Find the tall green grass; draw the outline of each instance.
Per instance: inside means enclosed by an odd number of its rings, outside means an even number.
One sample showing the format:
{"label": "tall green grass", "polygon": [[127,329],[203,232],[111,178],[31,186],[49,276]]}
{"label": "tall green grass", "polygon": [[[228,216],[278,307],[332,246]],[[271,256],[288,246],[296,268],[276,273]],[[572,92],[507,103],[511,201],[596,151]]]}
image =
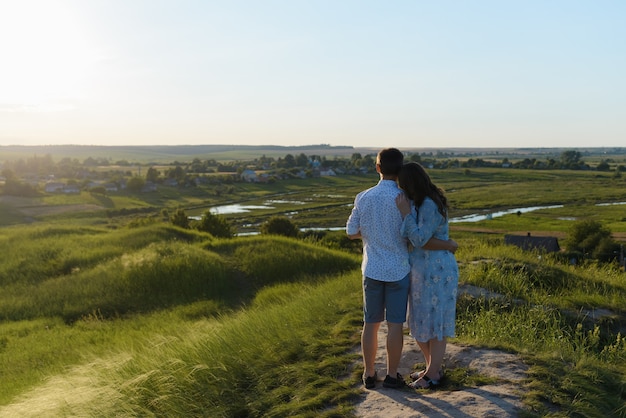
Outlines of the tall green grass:
{"label": "tall green grass", "polygon": [[124,255],[86,270],[48,280],[38,285],[14,285],[7,288],[0,298],[2,300],[1,317],[15,319],[35,318],[41,316],[62,316],[68,323],[95,310],[108,317],[131,312],[141,312],[215,296],[223,292],[232,292],[229,272],[224,262],[217,255],[209,253],[189,244],[177,243],[151,245],[138,251]]}
{"label": "tall green grass", "polygon": [[536,303],[548,303],[563,309],[591,309],[601,307],[614,310],[619,313],[626,311],[626,284],[623,271],[615,264],[604,264],[591,261],[577,265],[571,265],[558,255],[529,251],[523,251],[514,246],[492,245],[477,241],[468,241],[469,245],[458,252],[462,256],[471,252],[470,260],[464,267],[464,278],[467,283],[490,289],[503,294],[512,299],[520,299]]}
{"label": "tall green grass", "polygon": [[587,417],[626,416],[625,404],[626,400],[626,344],[620,333],[602,337],[598,326],[586,331],[581,324],[574,326],[558,309],[548,306],[517,305],[500,301],[487,302],[461,298],[458,311],[457,330],[460,340],[467,343],[502,349],[512,352],[520,353],[530,367],[524,397],[528,416],[583,416]]}
{"label": "tall green grass", "polygon": [[[354,318],[352,313],[358,304],[358,276],[352,275],[336,279],[321,286],[295,285],[284,286],[278,291],[290,293],[290,298],[282,298],[282,303],[262,303],[223,320],[221,327],[209,333],[200,331],[184,338],[163,338],[150,349],[151,354],[128,361],[98,377],[119,391],[111,406],[111,395],[99,400],[102,405],[106,405],[106,414],[138,416],[207,416],[222,417],[245,416],[337,416],[338,412],[347,409],[346,404],[356,393],[350,380],[341,379],[349,373],[354,357],[346,354],[355,341],[353,333],[334,327],[347,315]],[[78,415],[91,413],[93,405],[83,405],[88,409],[72,411]],[[355,296],[338,298],[338,294]],[[259,296],[265,298],[276,300],[273,296]]]}
{"label": "tall green grass", "polygon": [[[90,228],[28,227],[25,236],[14,235],[16,247],[35,255],[48,245],[55,251],[55,243],[64,248],[53,257],[32,257],[31,268],[20,272],[22,276],[0,285],[0,361],[5,379],[0,379],[0,393],[8,397],[31,385],[42,376],[59,373],[62,369],[92,355],[101,355],[113,346],[128,342],[128,338],[116,334],[133,335],[146,339],[157,332],[154,325],[139,333],[133,324],[145,322],[141,319],[147,312],[156,315],[166,309],[175,309],[179,314],[161,323],[163,330],[173,330],[182,325],[220,314],[228,315],[251,300],[263,287],[280,282],[299,282],[306,285],[316,283],[321,276],[354,270],[360,263],[357,257],[299,241],[278,237],[254,237],[250,239],[218,240],[207,234],[182,230],[164,225],[154,224],[138,228],[107,231]],[[61,263],[70,258],[77,267],[69,271],[49,266],[50,262]],[[13,258],[20,258],[19,250],[11,248]],[[15,264],[9,262],[5,271],[13,271]],[[109,345],[106,335],[115,336]]]}
{"label": "tall green grass", "polygon": [[[614,265],[599,265],[594,263],[572,266],[558,258],[535,252],[525,252],[515,247],[468,240],[469,245],[461,249],[458,254],[463,263],[461,269],[463,282],[497,292],[501,296],[494,299],[459,297],[457,329],[461,341],[521,353],[530,367],[525,401],[533,416],[626,416],[624,405],[626,401],[626,343],[623,337],[626,326],[626,284],[624,272]],[[593,320],[590,314],[596,309],[609,309],[610,317]]]}
{"label": "tall green grass", "polygon": [[[0,283],[0,405],[0,416],[343,416],[348,416],[359,389],[360,362],[355,351],[362,322],[360,256],[285,237],[260,236],[218,240],[207,234],[154,224],[136,228],[112,230],[31,227],[22,239],[16,231],[3,231],[0,243],[16,259],[30,249],[35,255],[31,269],[19,273],[10,259],[0,267],[13,278]],[[626,308],[624,273],[614,266],[590,264],[570,266],[566,260],[503,245],[501,238],[463,237],[458,254],[462,282],[498,292],[499,299],[458,297],[456,341],[517,352],[530,367],[524,398],[527,416],[626,416],[626,344],[623,331]],[[67,248],[47,258],[42,241],[53,247],[55,242]],[[588,312],[607,308],[612,315],[595,321]],[[70,271],[53,265],[59,260],[72,260]],[[10,248],[9,237],[15,238],[20,251]]]}
{"label": "tall green grass", "polygon": [[251,237],[243,237],[235,241],[231,240],[221,240],[207,243],[205,248],[224,255],[228,255],[236,269],[249,278],[250,284],[261,286],[270,283],[300,281],[320,275],[352,270],[360,265],[359,257],[328,249],[312,244],[280,236],[255,236]]}
{"label": "tall green grass", "polygon": [[0,265],[0,286],[11,284],[37,284],[55,277],[74,273],[97,265],[104,261],[120,256],[127,252],[142,248],[155,242],[174,240],[189,242],[206,240],[208,236],[192,231],[187,231],[163,224],[152,228],[134,229],[121,229],[114,232],[103,228],[89,227],[77,227],[68,225],[56,226],[36,226],[5,228],[0,231],[0,251],[3,255],[3,261]]}
{"label": "tall green grass", "polygon": [[[321,280],[315,285],[299,283],[284,284],[262,290],[248,308],[218,319],[185,320],[187,307],[174,308],[170,314],[156,313],[144,318],[130,318],[117,325],[96,317],[84,318],[70,327],[59,322],[54,325],[56,340],[63,339],[67,345],[74,334],[77,338],[74,343],[88,350],[82,354],[86,362],[63,373],[57,368],[52,370],[58,374],[46,389],[49,416],[293,416],[344,416],[350,408],[351,401],[358,392],[350,375],[356,356],[349,351],[357,340],[354,330],[360,323],[360,276],[357,272],[330,280]],[[25,416],[36,416],[41,412],[36,392],[21,402],[0,410],[0,415],[18,410]],[[83,338],[87,335],[104,337],[108,333],[114,333],[114,343],[101,341],[93,348]],[[100,345],[109,345],[109,351],[89,359]],[[43,325],[32,323],[34,328]]]}
{"label": "tall green grass", "polygon": [[188,231],[160,224],[153,224],[145,227],[108,232],[91,228],[35,228],[19,240],[12,241],[10,236],[2,244],[9,254],[8,262],[3,264],[5,277],[0,296],[0,319],[18,320],[37,318],[43,316],[59,316],[70,322],[96,310],[106,317],[129,313],[150,311],[164,307],[206,299],[218,299],[226,302],[237,300],[270,283],[301,280],[303,276],[312,277],[354,269],[360,263],[356,257],[281,237],[256,237],[238,240],[217,240],[207,234]]}

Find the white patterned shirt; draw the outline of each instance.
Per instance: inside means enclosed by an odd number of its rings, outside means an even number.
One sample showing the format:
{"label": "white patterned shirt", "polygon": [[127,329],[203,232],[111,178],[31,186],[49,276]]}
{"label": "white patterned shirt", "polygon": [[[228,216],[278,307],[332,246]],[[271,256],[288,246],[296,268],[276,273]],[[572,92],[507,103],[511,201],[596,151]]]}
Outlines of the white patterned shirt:
{"label": "white patterned shirt", "polygon": [[363,243],[363,251],[362,272],[365,277],[381,281],[390,282],[401,280],[410,272],[409,257],[407,242],[400,234],[402,222],[402,217],[395,203],[396,196],[401,192],[395,181],[381,179],[376,186],[359,193],[355,199],[353,208],[346,225],[346,231],[348,235],[354,235],[360,232]]}

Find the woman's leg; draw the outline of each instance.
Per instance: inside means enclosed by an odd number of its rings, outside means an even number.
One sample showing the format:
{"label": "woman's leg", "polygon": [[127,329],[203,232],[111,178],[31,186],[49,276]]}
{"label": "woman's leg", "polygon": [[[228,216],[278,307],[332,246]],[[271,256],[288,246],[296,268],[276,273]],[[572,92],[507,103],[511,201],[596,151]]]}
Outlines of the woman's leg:
{"label": "woman's leg", "polygon": [[417,343],[421,350],[424,357],[425,363],[425,370],[428,370],[429,366],[431,362],[431,354],[430,341],[428,342],[421,342],[416,340]]}
{"label": "woman's leg", "polygon": [[430,361],[426,370],[426,375],[433,380],[439,380],[441,377],[440,373],[443,365],[443,360],[446,349],[447,341],[445,337],[441,340],[435,338],[428,341],[428,346],[429,344]]}
{"label": "woman's leg", "polygon": [[442,339],[444,340],[432,339],[425,343],[418,342],[418,344],[424,353],[428,353],[427,367],[423,374],[420,373],[420,377],[409,385],[410,388],[421,389],[432,388],[440,384],[439,380],[443,377],[441,373],[446,346],[446,338]]}

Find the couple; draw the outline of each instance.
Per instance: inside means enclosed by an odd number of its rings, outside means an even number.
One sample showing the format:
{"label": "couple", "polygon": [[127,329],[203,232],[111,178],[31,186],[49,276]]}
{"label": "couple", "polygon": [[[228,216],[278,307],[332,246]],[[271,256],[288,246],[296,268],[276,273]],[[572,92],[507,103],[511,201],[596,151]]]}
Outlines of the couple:
{"label": "couple", "polygon": [[395,148],[386,148],[377,154],[376,167],[381,179],[377,185],[358,194],[346,226],[346,231],[350,239],[363,239],[363,277],[364,325],[361,339],[364,368],[363,382],[367,389],[374,388],[377,380],[375,361],[378,342],[378,332],[381,322],[386,319],[388,327],[386,346],[387,356],[387,374],[383,382],[384,387],[399,388],[405,385],[404,378],[397,372],[403,348],[403,324],[406,319],[408,297],[410,313],[408,322],[411,334],[416,340],[425,358],[426,370],[412,374],[409,386],[416,389],[437,387],[442,376],[442,366],[446,345],[446,337],[454,337],[458,268],[453,254],[457,247],[455,242],[448,239],[447,202],[443,192],[433,184],[424,169],[417,163],[403,164],[403,154]]}

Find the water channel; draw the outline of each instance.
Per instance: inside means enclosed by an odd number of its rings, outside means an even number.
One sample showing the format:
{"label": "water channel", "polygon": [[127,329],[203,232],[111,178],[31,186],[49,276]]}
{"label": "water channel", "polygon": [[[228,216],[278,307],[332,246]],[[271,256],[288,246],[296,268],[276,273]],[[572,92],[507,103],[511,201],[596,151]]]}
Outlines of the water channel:
{"label": "water channel", "polygon": [[449,219],[449,223],[466,222],[476,222],[484,220],[488,220],[510,214],[523,213],[531,212],[542,209],[547,209],[560,208],[565,206],[563,205],[551,205],[549,206],[538,206],[519,208],[515,208],[501,211],[485,213],[486,214],[476,214],[466,215],[461,217],[453,218]]}
{"label": "water channel", "polygon": [[[470,222],[476,222],[488,220],[506,215],[520,213],[526,213],[543,209],[551,209],[564,207],[564,205],[550,205],[546,206],[537,206],[516,208],[479,214],[471,214],[449,219],[449,223]],[[293,204],[304,204],[304,202],[279,200],[268,200],[262,205],[256,205],[234,204],[211,207],[210,210],[211,214],[221,214],[219,215],[230,214],[247,213],[255,210],[266,209],[274,209],[274,204],[286,203]],[[343,230],[345,227],[334,227],[330,228],[303,228],[302,231],[315,230]],[[597,206],[626,205],[626,202],[612,202],[608,203],[601,203],[595,205]],[[575,220],[575,218],[569,217],[558,218],[564,220]],[[192,219],[200,219],[200,217],[189,217]],[[246,233],[239,235],[246,235]]]}

